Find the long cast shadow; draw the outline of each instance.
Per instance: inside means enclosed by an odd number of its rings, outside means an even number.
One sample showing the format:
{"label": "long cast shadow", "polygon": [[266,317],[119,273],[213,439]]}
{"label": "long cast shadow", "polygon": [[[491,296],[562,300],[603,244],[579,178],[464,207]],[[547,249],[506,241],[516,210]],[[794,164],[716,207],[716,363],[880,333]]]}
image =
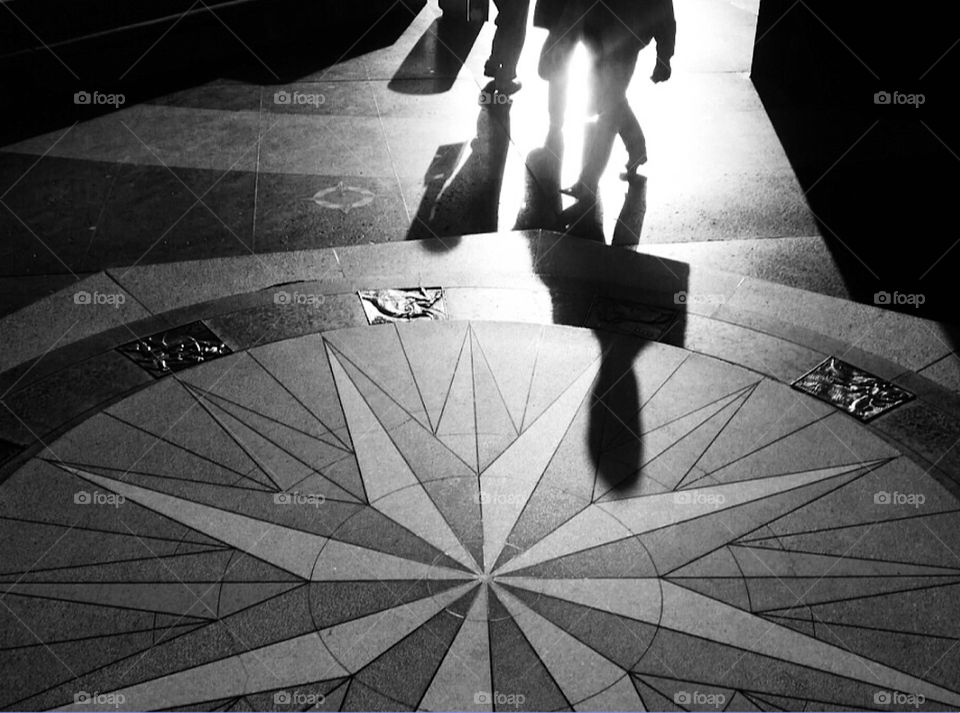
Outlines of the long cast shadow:
{"label": "long cast shadow", "polygon": [[[461,235],[494,232],[498,229],[500,196],[510,139],[510,105],[482,108],[478,115],[476,137],[468,144],[454,144],[439,147],[424,179],[424,192],[416,215],[408,232],[407,239],[423,240],[433,238],[456,239]],[[464,159],[466,150],[470,154]]]}
{"label": "long cast shadow", "polygon": [[[672,487],[669,483],[644,482],[641,476],[646,460],[643,444],[642,399],[637,360],[653,338],[682,348],[686,324],[685,300],[675,299],[673,309],[633,303],[628,295],[618,295],[601,274],[585,277],[576,286],[569,277],[557,277],[552,269],[537,270],[541,280],[550,292],[554,323],[591,327],[600,346],[601,358],[599,371],[591,392],[587,445],[595,471],[595,497],[615,498]],[[602,206],[581,202],[564,211],[559,189],[563,150],[556,136],[550,136],[545,146],[534,150],[527,159],[526,196],[516,225],[517,229],[542,229],[566,233],[564,240],[603,241]],[[685,264],[644,257],[597,246],[590,251],[607,251],[599,265],[621,260],[638,265],[638,275],[653,276],[658,282],[658,293],[686,295],[688,269]],[[640,177],[628,186],[613,238],[616,245],[634,245],[639,241],[646,207],[646,180]],[[536,248],[533,257],[535,264],[551,259]],[[585,314],[584,301],[590,300],[589,312]],[[550,246],[562,254],[562,245]]]}

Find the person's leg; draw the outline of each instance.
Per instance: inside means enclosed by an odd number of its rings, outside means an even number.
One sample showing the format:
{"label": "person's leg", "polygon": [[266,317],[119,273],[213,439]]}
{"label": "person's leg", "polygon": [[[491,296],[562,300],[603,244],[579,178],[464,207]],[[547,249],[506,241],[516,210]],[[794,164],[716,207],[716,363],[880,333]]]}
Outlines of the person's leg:
{"label": "person's leg", "polygon": [[612,63],[614,56],[610,50],[606,37],[592,38],[587,44],[591,57],[591,69],[589,75],[589,89],[591,96],[588,100],[588,112],[594,118],[585,126],[582,167],[577,184],[565,191],[581,199],[596,195],[600,179],[608,163],[619,127],[619,115],[613,109],[617,92],[615,68]]}
{"label": "person's leg", "polygon": [[635,174],[638,167],[647,161],[646,139],[641,126],[627,98],[627,92],[634,75],[640,51],[643,45],[629,37],[624,37],[618,45],[616,63],[618,75],[616,79],[616,95],[614,109],[619,129],[618,130],[628,152],[628,160],[625,173],[622,177],[627,179]]}
{"label": "person's leg", "polygon": [[625,179],[636,174],[637,169],[647,161],[646,141],[641,125],[625,97],[620,112],[619,132],[628,152],[628,160],[625,173],[621,176]]}
{"label": "person's leg", "polygon": [[568,74],[569,63],[577,42],[577,35],[572,32],[562,32],[552,29],[541,51],[538,73],[540,77],[548,82],[548,110],[551,131],[558,131],[563,129],[567,100]]}
{"label": "person's leg", "polygon": [[608,164],[617,133],[621,135],[629,153],[628,172],[646,161],[646,144],[642,129],[625,95],[635,70],[640,47],[628,33],[613,30],[605,34],[599,66],[594,79],[596,86],[597,116],[596,121],[588,125],[584,148],[584,162],[579,182],[581,189],[595,194],[601,177]]}
{"label": "person's leg", "polygon": [[495,0],[498,13],[496,20],[496,27],[491,54],[491,59],[488,63],[487,70],[494,62],[500,65],[495,77],[499,86],[504,87],[515,80],[517,75],[517,65],[522,51],[526,36],[527,21],[529,10],[529,0]]}

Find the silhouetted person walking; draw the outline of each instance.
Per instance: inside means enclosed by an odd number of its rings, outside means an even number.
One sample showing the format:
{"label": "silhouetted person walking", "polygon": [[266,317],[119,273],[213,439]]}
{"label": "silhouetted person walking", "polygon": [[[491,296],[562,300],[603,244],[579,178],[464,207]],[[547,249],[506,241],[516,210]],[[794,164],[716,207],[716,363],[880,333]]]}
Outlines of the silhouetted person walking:
{"label": "silhouetted person walking", "polygon": [[490,57],[485,64],[484,73],[493,80],[486,90],[508,95],[518,92],[522,85],[517,79],[517,65],[525,42],[530,0],[494,0],[498,12],[496,20],[496,30],[492,45]]}
{"label": "silhouetted person walking", "polygon": [[636,175],[637,168],[647,161],[646,142],[642,129],[626,97],[626,93],[634,74],[640,51],[652,41],[656,40],[657,60],[651,79],[655,83],[668,80],[672,72],[670,63],[675,48],[676,26],[672,0],[608,0],[590,7],[582,22],[583,39],[592,55],[591,81],[597,121],[588,124],[585,137],[583,164],[578,182],[564,191],[580,199],[592,198],[596,195],[600,178],[608,163],[616,135],[620,133],[628,152],[628,162],[622,178],[627,181]]}
{"label": "silhouetted person walking", "polygon": [[547,149],[562,151],[562,132],[567,100],[568,70],[570,59],[581,38],[580,22],[584,13],[586,0],[538,0],[534,12],[534,25],[548,30],[549,34],[542,49],[538,69],[539,76],[548,82],[549,90],[548,108],[550,120],[550,131],[547,142]]}

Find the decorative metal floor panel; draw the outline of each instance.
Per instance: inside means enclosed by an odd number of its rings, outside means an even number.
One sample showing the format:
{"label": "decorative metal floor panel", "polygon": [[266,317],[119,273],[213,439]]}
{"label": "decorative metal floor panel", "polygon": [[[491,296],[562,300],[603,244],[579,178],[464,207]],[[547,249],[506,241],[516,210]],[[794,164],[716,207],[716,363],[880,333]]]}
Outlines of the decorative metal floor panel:
{"label": "decorative metal floor panel", "polygon": [[829,357],[815,368],[797,380],[792,385],[794,389],[813,396],[846,412],[864,422],[874,419],[914,399],[915,395],[893,384],[834,357]]}
{"label": "decorative metal floor panel", "polygon": [[119,347],[118,350],[156,378],[160,378],[184,369],[228,355],[233,351],[202,322],[197,321],[146,337]]}
{"label": "decorative metal floor panel", "polygon": [[372,290],[357,292],[369,324],[373,325],[424,320],[442,321],[447,319],[443,288],[438,287],[426,288],[425,287]]}

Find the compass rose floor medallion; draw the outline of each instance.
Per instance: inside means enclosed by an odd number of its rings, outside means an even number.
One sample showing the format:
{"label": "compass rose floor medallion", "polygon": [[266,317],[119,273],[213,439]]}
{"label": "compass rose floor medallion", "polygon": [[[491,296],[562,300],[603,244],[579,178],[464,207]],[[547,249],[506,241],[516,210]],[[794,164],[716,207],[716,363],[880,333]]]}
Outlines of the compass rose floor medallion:
{"label": "compass rose floor medallion", "polygon": [[435,322],[347,329],[262,346],[169,376],[86,420],[0,484],[3,706],[14,709],[89,708],[90,695],[122,710],[699,710],[939,709],[960,707],[960,516],[955,498],[916,465],[845,414],[744,368],[668,346],[570,328],[481,322]]}

